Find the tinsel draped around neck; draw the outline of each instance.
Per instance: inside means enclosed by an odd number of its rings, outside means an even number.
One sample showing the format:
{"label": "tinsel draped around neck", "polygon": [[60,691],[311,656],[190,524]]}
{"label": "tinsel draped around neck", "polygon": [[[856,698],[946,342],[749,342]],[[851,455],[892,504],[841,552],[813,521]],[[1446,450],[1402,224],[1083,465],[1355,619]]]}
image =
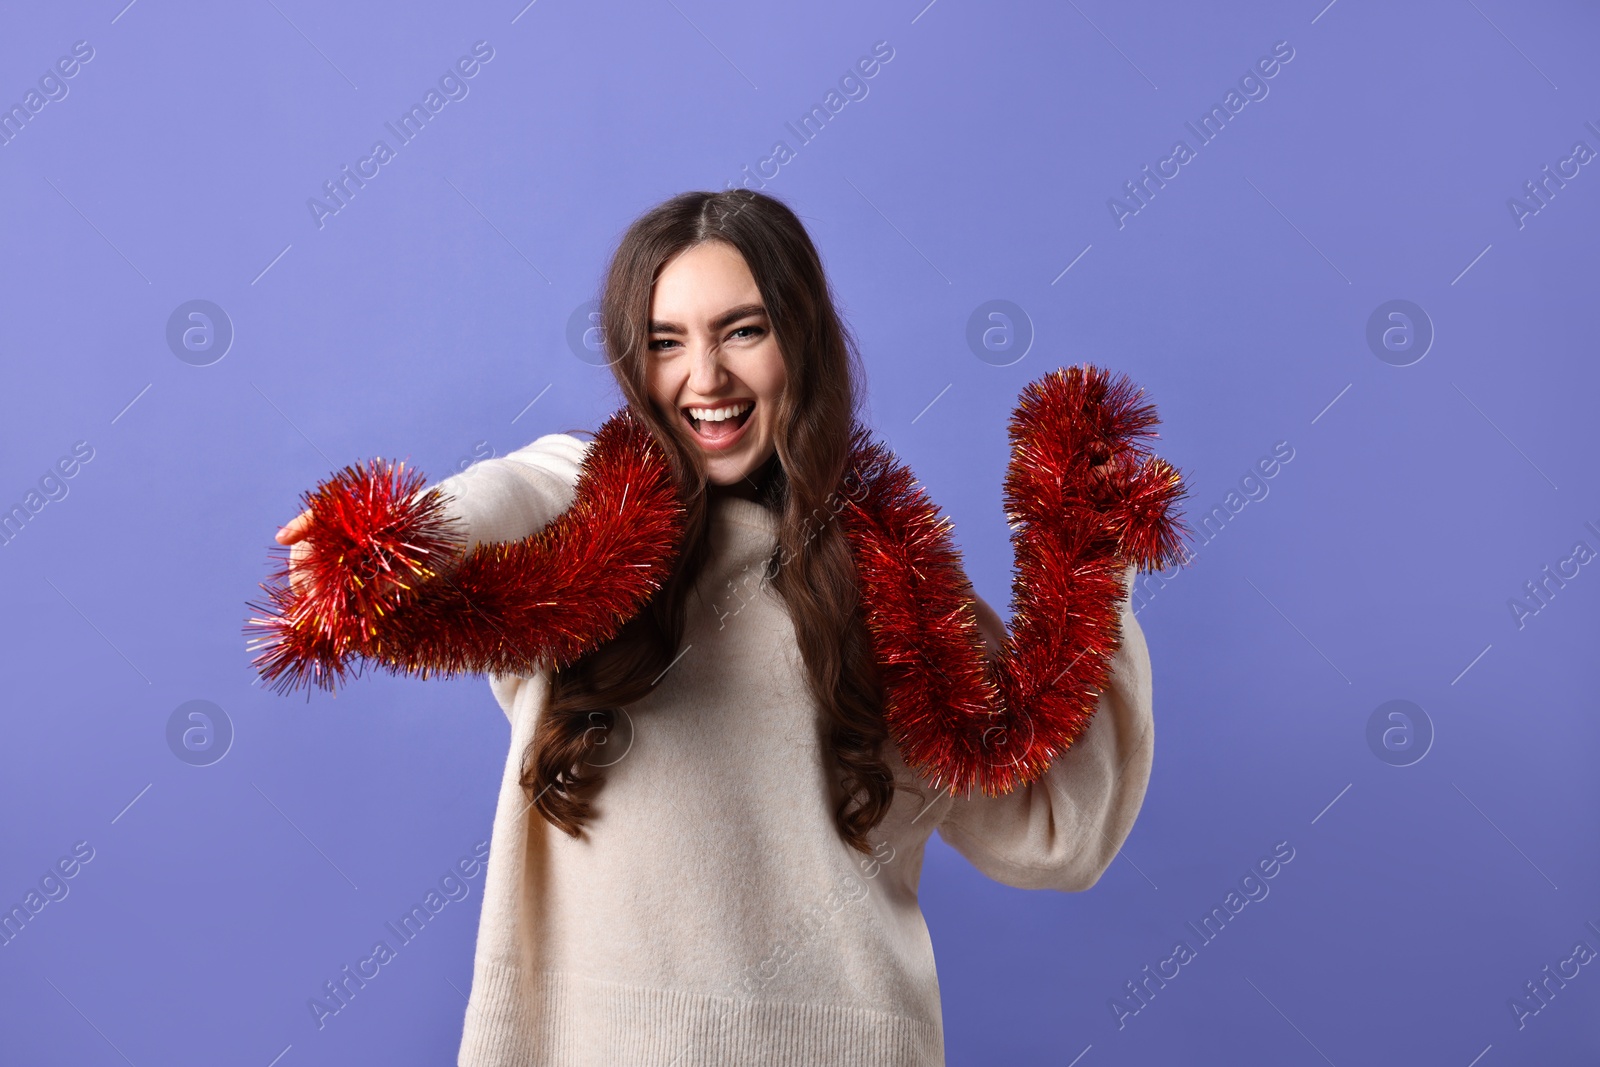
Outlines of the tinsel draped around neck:
{"label": "tinsel draped around neck", "polygon": [[[1180,473],[1146,447],[1159,419],[1129,379],[1086,365],[1057,370],[1024,387],[1009,424],[1010,452],[1002,496],[1013,544],[1012,621],[998,656],[987,657],[951,527],[906,466],[859,424],[851,433],[848,471],[829,508],[850,544],[861,592],[861,616],[885,684],[885,721],[907,765],[938,788],[997,796],[1037,779],[1087,728],[1120,637],[1119,608],[1127,563],[1151,570],[1179,561],[1184,526],[1175,505],[1187,494]],[[460,556],[461,537],[418,471],[380,460],[344,468],[303,498],[312,517],[306,582],[291,586],[285,559],[245,631],[257,637],[256,669],[280,692],[311,685],[330,690],[366,664],[398,674],[527,673],[549,664],[562,668],[613,637],[671,575],[685,516],[665,454],[646,425],[623,408],[604,421],[584,460],[572,507],[523,541],[479,544],[451,571],[444,562]]]}

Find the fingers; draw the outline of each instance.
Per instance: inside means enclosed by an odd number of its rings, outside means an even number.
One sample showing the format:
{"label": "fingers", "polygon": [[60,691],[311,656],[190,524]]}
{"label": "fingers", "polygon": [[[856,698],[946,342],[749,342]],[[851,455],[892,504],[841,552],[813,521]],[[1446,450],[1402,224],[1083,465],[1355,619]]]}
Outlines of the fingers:
{"label": "fingers", "polygon": [[303,565],[304,559],[310,555],[312,548],[311,542],[302,540],[292,546],[290,552],[290,580],[291,588],[296,591],[304,591],[309,580]]}
{"label": "fingers", "polygon": [[1091,476],[1098,483],[1105,485],[1121,485],[1136,473],[1138,464],[1130,457],[1123,454],[1116,454],[1103,461],[1095,462],[1089,468]]}
{"label": "fingers", "polygon": [[312,543],[306,539],[311,519],[311,512],[306,510],[282,527],[274,537],[279,544],[292,546],[289,555],[289,575],[291,590],[303,593],[308,587],[308,581],[303,564],[312,551]]}
{"label": "fingers", "polygon": [[1116,463],[1111,460],[1092,463],[1087,470],[1096,490],[1103,491],[1111,488],[1115,485],[1119,471]]}
{"label": "fingers", "polygon": [[310,524],[311,512],[307,509],[279,530],[275,537],[278,543],[288,545],[302,540],[306,535],[306,531]]}

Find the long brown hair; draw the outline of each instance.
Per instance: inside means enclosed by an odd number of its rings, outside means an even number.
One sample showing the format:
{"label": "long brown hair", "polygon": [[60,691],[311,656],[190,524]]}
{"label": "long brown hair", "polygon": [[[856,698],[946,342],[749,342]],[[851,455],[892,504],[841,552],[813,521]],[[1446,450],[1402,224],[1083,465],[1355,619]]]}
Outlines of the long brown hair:
{"label": "long brown hair", "polygon": [[810,692],[824,711],[843,792],[833,812],[840,834],[854,849],[869,851],[866,836],[887,813],[894,791],[893,776],[880,751],[888,736],[882,713],[883,690],[859,614],[856,572],[848,544],[833,516],[849,459],[849,436],[860,406],[862,371],[856,340],[838,314],[817,252],[797,215],[778,199],[748,189],[680,194],[649,210],[629,227],[610,261],[600,302],[602,332],[611,367],[629,408],[648,426],[670,459],[687,513],[684,538],[672,575],[616,638],[551,676],[551,696],[524,757],[521,781],[542,817],[571,836],[580,837],[605,774],[592,758],[616,725],[616,710],[645,696],[678,654],[689,593],[708,555],[707,479],[699,447],[689,438],[676,411],[660,411],[649,397],[645,382],[650,297],[659,271],[673,255],[708,240],[723,240],[741,253],[756,282],[788,374],[776,411],[776,456],[766,465],[761,500],[780,513],[778,547],[765,575],[787,606],[806,668]]}

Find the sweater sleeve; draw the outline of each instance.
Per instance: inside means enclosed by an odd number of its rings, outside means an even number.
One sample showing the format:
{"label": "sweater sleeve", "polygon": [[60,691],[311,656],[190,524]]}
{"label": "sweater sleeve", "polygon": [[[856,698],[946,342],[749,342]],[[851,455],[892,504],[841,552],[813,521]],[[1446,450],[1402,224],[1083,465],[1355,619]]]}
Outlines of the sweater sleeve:
{"label": "sweater sleeve", "polygon": [[516,542],[542,529],[573,504],[576,484],[589,443],[568,434],[547,434],[505,456],[482,460],[435,484],[445,498],[447,514],[459,523],[458,528],[465,538],[462,555],[483,543]]}
{"label": "sweater sleeve", "polygon": [[990,878],[1012,887],[1083,891],[1093,886],[1119,852],[1142,805],[1151,770],[1153,751],[1152,677],[1147,643],[1130,605],[1136,569],[1131,563],[1120,617],[1121,641],[1112,658],[1109,683],[1100,695],[1097,710],[1078,740],[1036,781],[998,798],[976,794],[954,800],[938,826],[940,836]]}

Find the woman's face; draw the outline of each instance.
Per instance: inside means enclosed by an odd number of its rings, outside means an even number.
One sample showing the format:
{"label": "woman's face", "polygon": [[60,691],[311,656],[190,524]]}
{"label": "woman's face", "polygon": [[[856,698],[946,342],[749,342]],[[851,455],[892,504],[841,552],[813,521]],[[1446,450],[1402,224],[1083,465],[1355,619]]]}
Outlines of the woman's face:
{"label": "woman's face", "polygon": [[650,300],[646,382],[649,395],[668,418],[677,417],[702,451],[710,483],[725,486],[738,483],[758,469],[775,453],[777,402],[786,382],[786,368],[754,279],[741,254],[725,241],[712,239],[685,250],[668,261],[657,277]]}

